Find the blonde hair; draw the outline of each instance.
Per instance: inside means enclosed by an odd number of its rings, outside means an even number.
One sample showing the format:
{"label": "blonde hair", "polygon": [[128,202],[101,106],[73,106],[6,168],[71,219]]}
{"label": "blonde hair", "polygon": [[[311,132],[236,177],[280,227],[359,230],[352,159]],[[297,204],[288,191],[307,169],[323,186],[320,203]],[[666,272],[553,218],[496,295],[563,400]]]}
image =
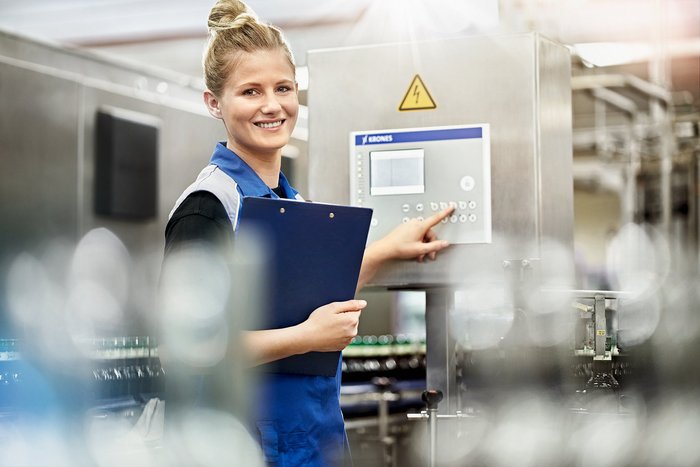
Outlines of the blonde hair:
{"label": "blonde hair", "polygon": [[204,77],[207,88],[215,95],[220,96],[230,72],[235,65],[236,56],[242,52],[253,52],[259,50],[267,50],[282,49],[293,70],[295,70],[294,60],[290,49],[280,30],[271,25],[259,22],[253,11],[244,2],[237,0],[218,0],[210,12],[208,20],[209,40],[203,59]]}

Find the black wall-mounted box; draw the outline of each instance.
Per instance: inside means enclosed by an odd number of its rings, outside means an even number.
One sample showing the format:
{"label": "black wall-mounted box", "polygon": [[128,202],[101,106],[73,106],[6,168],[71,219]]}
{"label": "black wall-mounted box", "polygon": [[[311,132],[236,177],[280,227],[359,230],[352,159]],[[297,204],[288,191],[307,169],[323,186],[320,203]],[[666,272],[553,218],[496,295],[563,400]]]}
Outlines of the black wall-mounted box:
{"label": "black wall-mounted box", "polygon": [[154,117],[116,109],[99,110],[96,115],[95,202],[95,213],[102,215],[145,220],[157,217],[158,169],[158,120]]}

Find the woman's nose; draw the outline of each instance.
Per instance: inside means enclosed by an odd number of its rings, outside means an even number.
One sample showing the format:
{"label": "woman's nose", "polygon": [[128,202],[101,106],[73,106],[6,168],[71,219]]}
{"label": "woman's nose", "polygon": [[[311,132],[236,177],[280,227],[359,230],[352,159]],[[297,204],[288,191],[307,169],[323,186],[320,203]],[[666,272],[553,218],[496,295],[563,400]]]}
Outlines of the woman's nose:
{"label": "woman's nose", "polygon": [[267,113],[274,113],[280,110],[281,106],[277,98],[274,94],[265,95],[265,100],[261,109],[262,112]]}

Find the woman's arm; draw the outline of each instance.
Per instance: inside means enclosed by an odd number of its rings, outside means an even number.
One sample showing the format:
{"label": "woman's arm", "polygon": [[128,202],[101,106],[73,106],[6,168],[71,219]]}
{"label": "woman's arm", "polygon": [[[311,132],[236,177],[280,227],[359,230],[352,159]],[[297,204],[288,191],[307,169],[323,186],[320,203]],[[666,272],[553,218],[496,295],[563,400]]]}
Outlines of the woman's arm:
{"label": "woman's arm", "polygon": [[357,334],[360,312],[368,304],[363,300],[350,300],[343,302],[335,302],[318,308],[303,322],[297,325],[286,328],[243,332],[243,343],[249,365],[254,366],[277,360],[294,355],[315,351],[325,352],[332,351],[339,351],[345,348]]}
{"label": "woman's arm", "polygon": [[408,222],[400,225],[384,237],[369,245],[365,251],[358,281],[357,292],[370,281],[383,264],[392,259],[416,259],[421,263],[427,255],[430,259],[435,260],[437,252],[449,246],[448,242],[438,239],[432,228],[453,212],[455,208],[451,207],[423,220],[412,219]]}
{"label": "woman's arm", "polygon": [[[316,309],[307,320],[298,325],[286,328],[243,332],[243,340],[249,363],[253,366],[312,351],[339,351],[344,349],[357,334],[360,312],[366,305],[365,300],[351,300],[344,302],[335,302]],[[365,251],[359,277],[357,291],[369,282],[383,264],[392,259],[416,259],[422,262],[426,256],[434,260],[437,252],[447,247],[449,242],[438,240],[432,228],[453,212],[454,208],[449,208],[421,221],[415,219],[400,225],[383,238],[369,245]]]}

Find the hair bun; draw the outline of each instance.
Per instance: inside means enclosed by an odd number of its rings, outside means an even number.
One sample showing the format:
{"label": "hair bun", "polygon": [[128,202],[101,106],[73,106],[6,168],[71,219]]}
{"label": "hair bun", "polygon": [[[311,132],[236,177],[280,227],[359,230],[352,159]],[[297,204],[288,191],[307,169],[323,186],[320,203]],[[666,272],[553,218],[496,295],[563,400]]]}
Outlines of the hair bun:
{"label": "hair bun", "polygon": [[260,21],[252,10],[242,0],[217,0],[210,13],[208,20],[209,38],[203,59],[205,82],[207,89],[215,95],[220,96],[224,88],[229,75],[235,63],[231,56],[242,52],[251,53],[260,50],[279,50],[283,52],[294,74],[295,67],[293,55],[280,30],[273,26]]}
{"label": "hair bun", "polygon": [[238,0],[219,0],[211,11],[208,20],[208,27],[210,32],[216,32],[229,29],[237,29],[249,24],[257,23],[257,19],[253,12],[248,8],[246,4]]}

